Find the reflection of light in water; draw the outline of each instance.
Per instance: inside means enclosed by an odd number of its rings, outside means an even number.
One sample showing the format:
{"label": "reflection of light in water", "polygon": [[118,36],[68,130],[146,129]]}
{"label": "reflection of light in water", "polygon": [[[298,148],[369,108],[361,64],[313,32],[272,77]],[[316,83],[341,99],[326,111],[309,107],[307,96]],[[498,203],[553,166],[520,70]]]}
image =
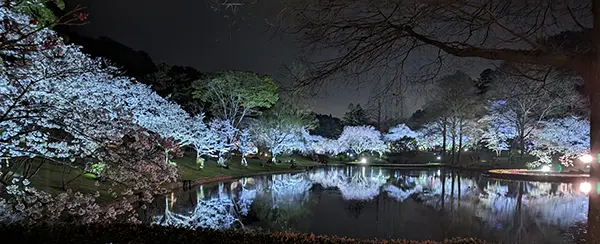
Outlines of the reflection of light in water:
{"label": "reflection of light in water", "polygon": [[441,175],[441,171],[439,168],[437,171],[437,176],[440,176]]}
{"label": "reflection of light in water", "polygon": [[232,182],[231,182],[230,186],[230,190],[233,190],[237,188],[239,183],[236,181]]}
{"label": "reflection of light in water", "polygon": [[373,177],[367,177],[359,175],[355,175],[348,181],[341,182],[338,187],[344,199],[349,200],[370,200],[379,195],[381,186],[387,181],[387,177],[380,175]]}
{"label": "reflection of light in water", "polygon": [[[174,213],[169,211],[171,196],[167,195],[165,202],[165,213],[161,220],[155,222],[163,224],[182,224],[186,226],[199,226],[218,229],[230,226],[242,216],[256,210],[252,204],[261,204],[269,214],[281,212],[289,207],[293,207],[307,199],[311,184],[320,184],[325,188],[338,188],[344,200],[371,200],[383,191],[387,200],[405,201],[409,198],[416,198],[416,202],[409,200],[410,204],[423,204],[433,211],[439,211],[444,200],[445,215],[439,218],[451,218],[456,227],[471,230],[482,228],[496,232],[498,237],[515,233],[523,226],[527,226],[527,235],[541,242],[515,242],[509,241],[505,243],[550,243],[540,241],[539,233],[551,235],[586,219],[587,202],[581,184],[566,184],[531,182],[521,182],[523,188],[517,185],[520,182],[513,182],[484,179],[478,182],[474,178],[462,177],[454,182],[454,194],[452,194],[452,177],[447,174],[445,179],[438,176],[442,171],[434,170],[418,172],[416,177],[396,170],[392,173],[400,180],[393,182],[397,185],[386,184],[386,177],[382,175],[392,171],[378,169],[379,176],[369,177],[365,175],[366,168],[361,168],[355,175],[349,174],[351,168],[337,168],[321,169],[292,176],[271,176],[257,178],[256,184],[236,188],[235,194],[219,194],[227,199],[218,200],[217,194],[212,194],[215,198],[213,203],[207,203],[209,195],[203,203],[200,197],[201,206],[188,212]],[[445,182],[444,191],[445,196],[442,196],[442,186]],[[423,214],[429,222],[433,218]],[[242,179],[238,186],[245,185]],[[225,186],[225,191],[229,192],[229,186]],[[292,222],[300,217],[294,217]],[[460,213],[460,215],[448,213]]]}
{"label": "reflection of light in water", "polygon": [[309,179],[313,182],[317,184],[319,184],[324,188],[331,188],[336,187],[342,182],[347,180],[347,176],[341,170],[332,169],[325,171],[326,170],[318,171],[313,173],[309,173]]}
{"label": "reflection of light in water", "polygon": [[368,200],[372,199],[380,193],[381,186],[386,183],[388,177],[383,174],[382,170],[380,174],[370,177],[365,176],[366,167],[361,167],[361,174],[357,174],[349,177],[340,170],[334,169],[330,169],[326,171],[321,171],[313,173],[309,173],[309,179],[313,182],[319,184],[325,188],[338,188],[344,199],[349,200]]}
{"label": "reflection of light in water", "polygon": [[591,191],[591,187],[592,188],[590,183],[588,182],[582,182],[579,187],[580,191],[586,194],[587,194]]}
{"label": "reflection of light in water", "polygon": [[173,204],[175,203],[176,199],[174,193],[175,192],[171,192],[170,197],[170,208],[173,208]]}
{"label": "reflection of light in water", "polygon": [[398,201],[403,201],[405,200],[412,195],[416,193],[420,193],[422,191],[422,187],[419,185],[411,189],[404,190],[393,185],[389,184],[390,185],[386,185],[383,189],[387,192],[389,196],[397,200]]}
{"label": "reflection of light in water", "polygon": [[270,187],[271,196],[273,200],[274,207],[277,207],[281,204],[287,204],[306,200],[308,197],[308,193],[311,187],[312,187],[312,183],[306,178],[306,174],[296,174],[294,175],[273,175],[272,178],[273,180]]}
{"label": "reflection of light in water", "polygon": [[186,214],[175,213],[169,210],[169,198],[165,198],[165,208],[163,216],[155,216],[153,222],[160,225],[169,226],[194,227],[217,229],[229,229],[234,223],[239,221],[236,217],[234,205],[231,199],[222,190],[224,189],[220,186],[218,196],[207,200],[203,200],[201,194],[197,194],[197,203],[192,212]]}
{"label": "reflection of light in water", "polygon": [[[558,186],[558,194],[551,194],[550,190],[553,184],[548,183],[536,182],[522,183],[528,186],[527,191],[523,192],[520,205],[518,201],[518,196],[512,196],[508,194],[508,185],[500,185],[498,182],[490,185],[484,189],[487,194],[480,197],[480,204],[478,204],[477,215],[487,222],[489,226],[507,226],[511,223],[516,220],[515,212],[519,209],[521,214],[528,217],[527,219],[536,223],[536,225],[549,224],[562,228],[567,228],[579,222],[583,222],[586,220],[587,206],[587,198],[582,194],[571,191],[570,184],[562,183]],[[565,193],[561,189],[567,190]]]}

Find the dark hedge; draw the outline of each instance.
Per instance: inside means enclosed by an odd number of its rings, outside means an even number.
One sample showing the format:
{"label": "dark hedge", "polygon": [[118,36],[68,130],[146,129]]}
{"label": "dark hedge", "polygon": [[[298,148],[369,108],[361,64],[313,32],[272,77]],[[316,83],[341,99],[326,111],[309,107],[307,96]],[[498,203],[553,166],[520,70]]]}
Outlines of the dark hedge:
{"label": "dark hedge", "polygon": [[[414,241],[392,240],[383,241],[377,240],[366,241],[340,237],[290,233],[251,231],[225,231],[203,230],[193,230],[182,228],[156,226],[116,224],[108,225],[62,225],[38,225],[30,226],[16,225],[0,226],[0,235],[4,243],[83,243],[87,244],[98,243],[200,243],[218,244],[222,243],[233,244],[256,243],[264,244],[279,243],[319,243],[336,244],[373,243],[416,244],[439,243],[431,241]],[[453,239],[442,242],[447,244],[490,243],[470,238],[464,239]]]}

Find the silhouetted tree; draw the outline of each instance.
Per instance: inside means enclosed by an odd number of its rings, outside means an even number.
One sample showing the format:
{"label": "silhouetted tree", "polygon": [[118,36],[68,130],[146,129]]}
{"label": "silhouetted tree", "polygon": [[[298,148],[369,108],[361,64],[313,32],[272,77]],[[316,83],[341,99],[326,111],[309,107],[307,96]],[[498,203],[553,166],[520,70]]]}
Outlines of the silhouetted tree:
{"label": "silhouetted tree", "polygon": [[333,115],[316,114],[314,115],[318,122],[317,127],[309,132],[312,134],[321,136],[332,139],[337,139],[341,133],[344,125],[340,119],[332,116]]}
{"label": "silhouetted tree", "polygon": [[367,112],[362,108],[360,104],[356,104],[350,103],[348,107],[348,111],[345,114],[343,120],[344,124],[348,126],[352,126],[365,125],[369,124],[369,117]]}

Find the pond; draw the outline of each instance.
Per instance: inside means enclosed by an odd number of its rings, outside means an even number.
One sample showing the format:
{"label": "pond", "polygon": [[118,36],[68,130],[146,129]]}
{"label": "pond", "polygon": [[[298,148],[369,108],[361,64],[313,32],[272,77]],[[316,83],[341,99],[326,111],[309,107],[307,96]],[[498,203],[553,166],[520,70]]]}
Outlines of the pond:
{"label": "pond", "polygon": [[580,190],[580,183],[554,183],[502,180],[487,178],[478,173],[453,171],[448,169],[406,170],[371,167],[332,167],[294,174],[284,174],[244,178],[234,181],[196,187],[187,191],[174,192],[155,201],[152,207],[143,211],[147,221],[163,225],[179,225],[222,229],[239,227],[343,236],[362,239],[386,239],[441,240],[453,237],[474,237],[507,243],[572,243],[585,227],[588,204],[587,195]]}

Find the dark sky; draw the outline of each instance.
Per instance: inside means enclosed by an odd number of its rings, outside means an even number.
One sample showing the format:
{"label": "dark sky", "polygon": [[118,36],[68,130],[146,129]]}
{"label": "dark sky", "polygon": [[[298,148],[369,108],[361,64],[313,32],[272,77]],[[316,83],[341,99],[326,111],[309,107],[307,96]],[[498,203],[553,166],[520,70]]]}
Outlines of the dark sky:
{"label": "dark sky", "polygon": [[[89,13],[89,24],[75,28],[79,33],[88,36],[106,36],[134,49],[147,52],[157,64],[163,62],[173,65],[182,65],[191,66],[205,72],[211,72],[225,70],[245,70],[271,75],[281,81],[284,73],[282,66],[294,62],[294,56],[301,52],[292,37],[274,36],[268,31],[265,19],[274,19],[277,12],[277,6],[270,6],[252,9],[252,13],[241,9],[229,18],[224,15],[232,15],[229,10],[214,11],[207,0],[72,0],[68,3],[73,6],[77,4],[88,8],[83,11]],[[312,106],[318,112],[342,117],[349,103],[366,103],[371,89],[330,85],[314,99]]]}

